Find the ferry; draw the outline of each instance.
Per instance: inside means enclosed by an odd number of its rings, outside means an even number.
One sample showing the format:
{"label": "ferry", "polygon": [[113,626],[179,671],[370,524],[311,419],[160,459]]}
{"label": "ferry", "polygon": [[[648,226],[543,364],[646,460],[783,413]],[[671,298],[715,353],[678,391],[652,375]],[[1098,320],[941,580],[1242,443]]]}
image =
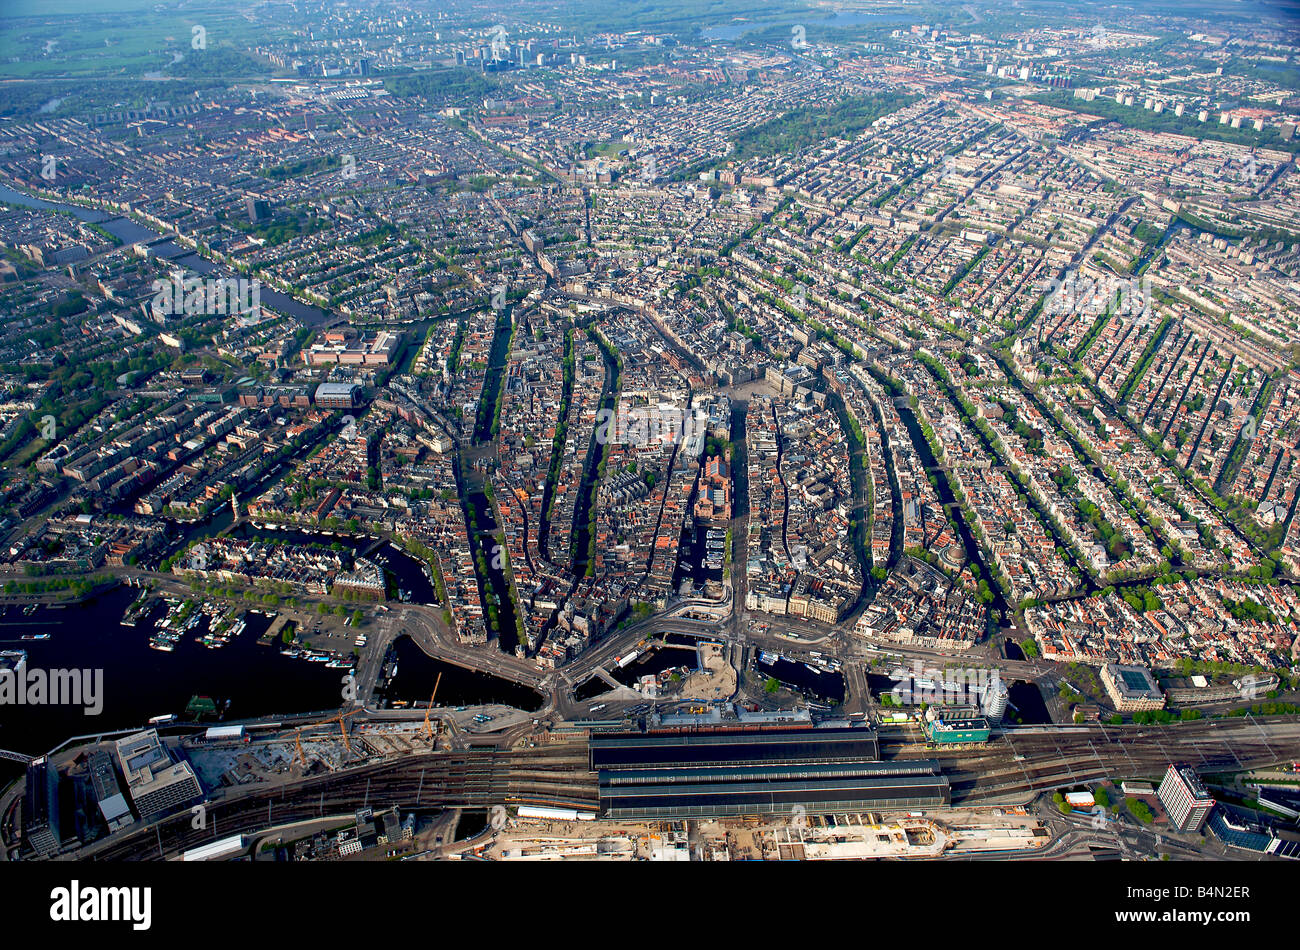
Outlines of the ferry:
{"label": "ferry", "polygon": [[149,643],[150,648],[164,652],[173,652],[175,648],[175,642],[169,639],[159,638],[152,638]]}
{"label": "ferry", "polygon": [[27,641],[43,641],[51,639],[51,635],[47,633],[41,634],[28,634],[20,636],[20,640]]}

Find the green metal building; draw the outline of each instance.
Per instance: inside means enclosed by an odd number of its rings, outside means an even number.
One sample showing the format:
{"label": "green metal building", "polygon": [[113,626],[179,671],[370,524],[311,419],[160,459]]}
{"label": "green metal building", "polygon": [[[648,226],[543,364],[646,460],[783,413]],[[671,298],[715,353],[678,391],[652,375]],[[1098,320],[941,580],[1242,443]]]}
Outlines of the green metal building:
{"label": "green metal building", "polygon": [[990,735],[991,727],[988,719],[982,716],[960,715],[946,715],[941,711],[932,720],[924,723],[926,734],[931,743],[943,745],[959,745],[986,742]]}

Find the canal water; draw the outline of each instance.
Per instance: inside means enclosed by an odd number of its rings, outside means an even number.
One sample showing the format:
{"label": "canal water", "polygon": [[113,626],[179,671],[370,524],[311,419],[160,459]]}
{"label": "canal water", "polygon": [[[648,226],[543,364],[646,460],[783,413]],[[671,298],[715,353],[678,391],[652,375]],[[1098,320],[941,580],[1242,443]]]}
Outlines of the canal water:
{"label": "canal water", "polygon": [[229,536],[244,539],[330,547],[336,544],[355,555],[362,554],[380,565],[390,577],[390,589],[408,592],[409,602],[421,604],[437,604],[436,590],[422,562],[403,551],[391,542],[385,541],[376,547],[376,540],[367,536],[356,537],[298,530],[277,530],[256,527],[246,521],[233,530]]}
{"label": "canal water", "polygon": [[1051,723],[1051,717],[1039,688],[1034,682],[1019,681],[1009,684],[1008,691],[1009,704],[1005,716],[1006,721],[1027,724]]}
{"label": "canal water", "polygon": [[[205,623],[182,637],[171,653],[150,649],[148,640],[166,613],[161,605],[135,627],[121,626],[121,618],[140,591],[122,585],[80,604],[63,607],[42,606],[29,616],[12,606],[0,618],[0,650],[25,649],[28,669],[86,669],[103,671],[102,713],[86,716],[81,707],[0,705],[0,747],[31,754],[45,752],[72,736],[142,726],[152,717],[171,713],[181,717],[191,696],[198,694],[230,702],[228,718],[245,719],[336,708],[341,702],[341,671],[280,655],[278,646],[258,646],[257,639],[272,623],[269,616],[249,612],[246,630],[223,648],[209,649],[194,640],[205,631]],[[49,634],[49,640],[21,640],[22,636]]]}
{"label": "canal water", "polygon": [[582,702],[603,694],[613,689],[610,685],[598,676],[592,676],[575,689],[574,694],[575,700]]}
{"label": "canal water", "polygon": [[[482,490],[475,490],[467,495],[467,502],[474,506],[475,518],[470,524],[471,532],[471,545],[478,545],[485,563],[488,583],[486,590],[480,582],[481,600],[484,616],[489,624],[488,638],[496,640],[501,651],[513,654],[519,642],[518,628],[510,588],[503,561],[500,567],[494,566],[494,562],[500,560],[495,551],[499,529],[491,504]],[[496,601],[497,628],[493,630],[490,626],[491,612],[487,594],[493,595]]]}
{"label": "canal water", "polygon": [[795,662],[782,658],[771,664],[756,660],[754,666],[756,673],[763,678],[771,677],[775,679],[784,687],[809,697],[836,704],[842,703],[845,696],[845,688],[842,674],[834,672],[815,671],[804,664]]}
{"label": "canal water", "polygon": [[[715,543],[717,569],[706,566],[711,553],[710,549],[709,526],[701,525],[692,526],[693,519],[689,519],[684,529],[679,558],[672,581],[674,590],[679,590],[683,579],[690,579],[697,591],[702,590],[707,582],[721,583],[724,575],[726,528],[715,528],[711,530],[721,533],[714,536],[724,543],[721,549]],[[692,509],[698,495],[698,485],[690,500]]]}
{"label": "canal water", "polygon": [[[159,232],[125,217],[64,203],[53,202],[21,193],[5,186],[0,186],[0,201],[36,210],[47,210],[53,212],[66,212],[109,233],[125,244],[151,241],[163,236]],[[298,319],[311,327],[329,320],[329,315],[318,308],[305,304],[282,292],[263,286],[260,290],[260,301],[271,310]],[[170,260],[176,265],[201,274],[215,273],[219,270],[218,266],[172,242],[159,247],[159,256]]]}
{"label": "canal water", "polygon": [[[598,469],[604,458],[604,444],[593,437],[588,458],[585,462],[574,514],[573,533],[575,555],[573,559],[572,569],[575,576],[582,577],[587,572],[590,554],[592,506]],[[605,376],[598,412],[612,410],[620,387],[618,364],[598,343],[601,357],[605,365]]]}
{"label": "canal water", "polygon": [[429,657],[407,636],[399,636],[393,646],[398,671],[382,692],[383,698],[389,703],[404,701],[415,708],[427,707],[437,685],[436,702],[438,706],[477,705],[498,703],[533,712],[545,704],[543,697],[531,688],[508,680]]}
{"label": "canal water", "polygon": [[[937,471],[936,460],[912,410],[898,405],[897,410],[927,471],[935,471],[937,475],[937,493],[946,513],[952,511],[956,502],[945,472]],[[986,580],[993,595],[992,609],[1008,616],[1011,612],[998,583],[984,560],[977,542],[964,518],[958,515],[953,518],[969,561],[979,566],[981,579]]]}
{"label": "canal water", "polygon": [[691,670],[696,670],[698,655],[696,650],[677,647],[660,647],[649,651],[625,667],[612,669],[611,676],[617,681],[626,686],[633,686],[641,677],[652,674],[656,675],[665,670],[684,666]]}

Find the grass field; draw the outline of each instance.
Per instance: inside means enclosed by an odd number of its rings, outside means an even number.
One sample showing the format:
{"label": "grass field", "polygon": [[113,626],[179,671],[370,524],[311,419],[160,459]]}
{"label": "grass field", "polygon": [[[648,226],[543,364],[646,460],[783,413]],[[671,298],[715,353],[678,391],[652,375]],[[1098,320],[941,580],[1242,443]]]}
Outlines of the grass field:
{"label": "grass field", "polygon": [[[145,0],[81,0],[43,5],[38,15],[20,13],[30,5],[23,0],[7,2],[0,5],[0,78],[21,79],[139,76],[163,69],[171,63],[175,52],[191,58],[219,49],[244,49],[256,44],[246,20],[234,14],[229,5],[196,6],[180,11],[155,12]],[[192,48],[193,27],[200,26],[206,31],[206,51]],[[100,12],[100,8],[114,8],[117,12]],[[69,11],[69,21],[61,16],[65,8]]]}

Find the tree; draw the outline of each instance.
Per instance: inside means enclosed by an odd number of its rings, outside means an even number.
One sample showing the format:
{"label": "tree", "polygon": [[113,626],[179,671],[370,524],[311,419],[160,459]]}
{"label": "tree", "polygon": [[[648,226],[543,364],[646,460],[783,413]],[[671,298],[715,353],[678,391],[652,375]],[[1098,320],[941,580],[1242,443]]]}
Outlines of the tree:
{"label": "tree", "polygon": [[1154,820],[1154,816],[1149,807],[1144,801],[1133,797],[1128,797],[1125,802],[1126,807],[1132,815],[1144,824],[1151,824]]}
{"label": "tree", "polygon": [[764,691],[768,694],[774,694],[779,690],[780,686],[779,682],[774,677],[769,677],[764,684]]}

